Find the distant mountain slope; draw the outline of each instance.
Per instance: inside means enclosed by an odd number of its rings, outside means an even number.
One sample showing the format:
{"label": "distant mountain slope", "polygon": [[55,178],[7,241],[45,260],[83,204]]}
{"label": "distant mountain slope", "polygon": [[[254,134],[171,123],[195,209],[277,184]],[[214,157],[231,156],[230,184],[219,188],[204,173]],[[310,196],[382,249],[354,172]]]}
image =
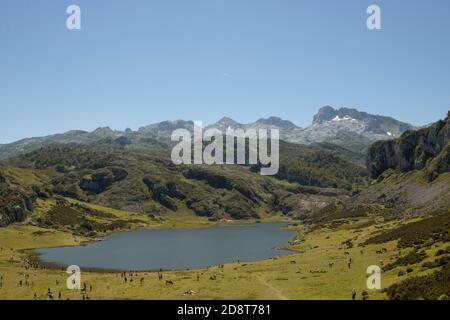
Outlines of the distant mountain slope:
{"label": "distant mountain slope", "polygon": [[[413,129],[413,126],[388,117],[374,115],[347,108],[335,109],[327,106],[320,109],[314,117],[313,123],[305,128],[298,127],[290,121],[276,117],[262,118],[252,123],[246,124],[239,123],[231,118],[225,117],[204,128],[215,128],[224,132],[228,129],[263,129],[276,128],[280,130],[280,138],[285,141],[294,143],[305,144],[322,143],[320,142],[332,143],[353,151],[364,153],[369,145],[377,140],[388,140],[397,137],[406,130]],[[139,148],[158,147],[171,144],[170,137],[173,131],[177,129],[186,129],[192,132],[193,128],[193,121],[178,120],[174,121],[165,121],[142,127],[135,131],[128,129],[124,131],[119,131],[108,128],[99,128],[91,132],[75,130],[60,134],[51,135],[43,137],[23,139],[9,144],[0,145],[0,159],[35,150],[42,147],[74,143],[84,145],[115,142],[131,148]]]}
{"label": "distant mountain slope", "polygon": [[50,146],[56,144],[69,144],[73,143],[82,144],[86,144],[93,143],[102,139],[118,137],[122,134],[118,131],[114,131],[109,128],[99,128],[91,132],[76,130],[69,131],[65,133],[51,135],[43,137],[27,138],[8,144],[0,145],[0,158],[5,158],[16,154],[29,152],[42,147]]}
{"label": "distant mountain slope", "polygon": [[88,148],[74,145],[70,147],[47,147],[11,158],[7,162],[10,167],[41,171],[48,170],[54,174],[44,185],[40,185],[37,192],[49,195],[70,197],[119,209],[128,210],[144,214],[158,214],[166,212],[191,211],[196,214],[214,219],[228,218],[243,219],[278,212],[294,216],[311,212],[323,207],[335,199],[347,196],[353,184],[365,179],[366,173],[363,169],[318,146],[304,146],[282,142],[281,153],[282,169],[277,179],[252,172],[249,166],[239,165],[214,165],[176,166],[171,162],[169,150],[164,149],[148,152],[148,150],[128,149],[118,145],[106,147]]}
{"label": "distant mountain slope", "polygon": [[415,216],[430,213],[448,213],[450,208],[450,113],[445,120],[439,121],[423,129],[406,131],[400,138],[389,141],[379,141],[370,146],[367,158],[368,171],[375,180],[352,197],[342,202],[335,203],[315,214],[316,219],[332,219],[355,216],[377,215],[386,218],[402,218],[406,216]]}
{"label": "distant mountain slope", "polygon": [[367,173],[365,169],[351,162],[351,159],[357,161],[357,156],[352,157],[351,151],[343,151],[340,147],[327,144],[315,144],[309,146],[282,142],[280,145],[280,168],[276,177],[280,179],[285,179],[291,182],[296,182],[302,185],[307,185],[328,188],[336,188],[350,190],[356,185],[364,185],[367,181]]}

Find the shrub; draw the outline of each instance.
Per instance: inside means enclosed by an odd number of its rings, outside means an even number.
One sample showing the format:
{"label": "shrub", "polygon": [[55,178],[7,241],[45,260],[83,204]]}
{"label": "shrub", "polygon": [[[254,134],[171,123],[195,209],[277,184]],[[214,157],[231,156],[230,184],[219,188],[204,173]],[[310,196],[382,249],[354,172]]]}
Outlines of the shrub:
{"label": "shrub", "polygon": [[422,252],[413,251],[408,254],[402,257],[401,257],[394,262],[389,264],[384,267],[384,271],[388,271],[393,269],[398,266],[405,266],[415,264],[420,262],[424,260],[427,256],[425,252],[421,251]]}
{"label": "shrub", "polygon": [[443,269],[435,272],[433,274],[419,277],[412,277],[391,286],[386,291],[387,295],[389,299],[400,300],[417,300],[421,299],[430,300],[434,300],[450,296],[450,266],[448,263]]}
{"label": "shrub", "polygon": [[432,239],[435,241],[450,241],[450,236],[449,232],[450,226],[450,214],[445,213],[424,219],[420,221],[410,223],[376,236],[368,239],[364,244],[377,244],[391,241],[399,239],[398,246],[400,248],[406,248],[424,244],[428,239]]}

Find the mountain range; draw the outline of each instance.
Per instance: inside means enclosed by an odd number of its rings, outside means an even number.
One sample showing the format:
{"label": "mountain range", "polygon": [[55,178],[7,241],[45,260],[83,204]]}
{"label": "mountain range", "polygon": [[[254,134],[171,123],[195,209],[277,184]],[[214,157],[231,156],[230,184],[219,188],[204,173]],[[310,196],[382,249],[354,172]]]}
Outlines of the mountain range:
{"label": "mountain range", "polygon": [[[335,109],[329,106],[321,107],[313,119],[312,124],[305,128],[298,127],[293,122],[276,117],[263,118],[249,124],[242,124],[226,116],[214,123],[205,128],[216,128],[224,132],[227,128],[236,129],[250,129],[275,128],[280,130],[280,138],[287,142],[302,144],[309,144],[325,142],[335,144],[356,152],[364,153],[370,144],[378,140],[387,140],[399,137],[405,131],[415,129],[413,125],[402,122],[392,118],[378,115],[373,115],[353,109],[347,108]],[[69,131],[65,133],[33,138],[27,138],[12,143],[0,145],[0,158],[6,158],[21,153],[29,152],[40,148],[54,145],[71,144],[91,145],[97,143],[115,143],[128,146],[132,148],[164,147],[171,144],[170,135],[174,130],[182,128],[192,131],[193,127],[193,121],[177,120],[175,121],[165,121],[142,127],[135,131],[128,129],[121,131],[103,127],[90,132],[78,130]]]}

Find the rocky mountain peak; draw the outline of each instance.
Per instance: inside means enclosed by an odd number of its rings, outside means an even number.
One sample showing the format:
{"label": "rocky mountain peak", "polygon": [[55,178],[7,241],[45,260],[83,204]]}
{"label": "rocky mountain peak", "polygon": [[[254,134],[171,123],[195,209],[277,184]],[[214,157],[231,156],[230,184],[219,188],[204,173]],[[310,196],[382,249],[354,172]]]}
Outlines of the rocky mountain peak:
{"label": "rocky mountain peak", "polygon": [[218,121],[215,123],[228,124],[238,124],[238,122],[237,122],[233,119],[229,117],[223,117]]}
{"label": "rocky mountain peak", "polygon": [[139,128],[138,132],[141,133],[152,133],[154,134],[171,132],[177,129],[186,129],[191,130],[193,126],[193,121],[177,120],[173,120],[175,121],[164,121]]}
{"label": "rocky mountain peak", "polygon": [[219,130],[224,131],[229,128],[234,129],[241,128],[244,126],[233,119],[229,117],[224,117],[220,119],[220,120],[213,124],[207,127],[209,127],[219,129]]}
{"label": "rocky mountain peak", "polygon": [[347,108],[343,107],[343,108],[336,109],[330,106],[325,106],[320,108],[318,112],[313,119],[313,123],[320,124],[327,122],[327,121],[352,120],[352,119],[357,120],[364,122],[370,122],[370,120],[377,119],[379,116],[369,114],[358,110],[353,108]]}
{"label": "rocky mountain peak", "polygon": [[294,129],[298,128],[295,124],[290,121],[286,120],[283,120],[283,119],[279,117],[272,116],[268,118],[262,118],[256,121],[255,124],[277,127],[281,129]]}
{"label": "rocky mountain peak", "polygon": [[[393,118],[384,116],[370,114],[353,108],[343,108],[335,109],[329,106],[326,106],[319,109],[318,113],[314,116],[313,125],[323,125],[344,126],[351,129],[352,126],[357,127],[359,132],[362,126],[364,132],[370,133],[393,138],[398,136],[406,130],[415,129],[413,126],[407,123],[401,122]],[[349,122],[353,122],[353,124],[349,124]]]}
{"label": "rocky mountain peak", "polygon": [[109,136],[115,133],[114,132],[110,127],[100,127],[96,129],[92,132],[92,133],[96,135],[103,136]]}
{"label": "rocky mountain peak", "polygon": [[318,112],[314,115],[313,120],[313,124],[315,123],[319,124],[332,120],[337,114],[337,110],[330,106],[323,106],[325,107],[321,107]]}

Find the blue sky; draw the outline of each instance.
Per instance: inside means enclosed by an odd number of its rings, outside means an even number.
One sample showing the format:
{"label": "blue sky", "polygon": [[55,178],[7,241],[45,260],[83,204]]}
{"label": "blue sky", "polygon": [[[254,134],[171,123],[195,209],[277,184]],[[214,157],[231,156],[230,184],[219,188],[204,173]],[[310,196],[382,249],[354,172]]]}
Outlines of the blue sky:
{"label": "blue sky", "polygon": [[[137,128],[144,125],[168,119],[191,119],[211,123],[226,115],[242,122],[251,122],[261,117],[276,115],[302,126],[308,125],[317,109],[323,105],[354,107],[372,113],[392,116],[400,120],[420,125],[442,118],[450,107],[450,0],[412,0],[406,1],[358,0],[118,0],[1,0],[0,5],[0,144],[31,136],[38,136],[75,129],[92,130],[100,126],[109,126],[114,129]],[[66,29],[66,7],[72,4],[80,5],[82,12],[82,30],[70,31]],[[380,5],[382,15],[382,30],[370,31],[366,28],[366,8],[371,4]]]}

